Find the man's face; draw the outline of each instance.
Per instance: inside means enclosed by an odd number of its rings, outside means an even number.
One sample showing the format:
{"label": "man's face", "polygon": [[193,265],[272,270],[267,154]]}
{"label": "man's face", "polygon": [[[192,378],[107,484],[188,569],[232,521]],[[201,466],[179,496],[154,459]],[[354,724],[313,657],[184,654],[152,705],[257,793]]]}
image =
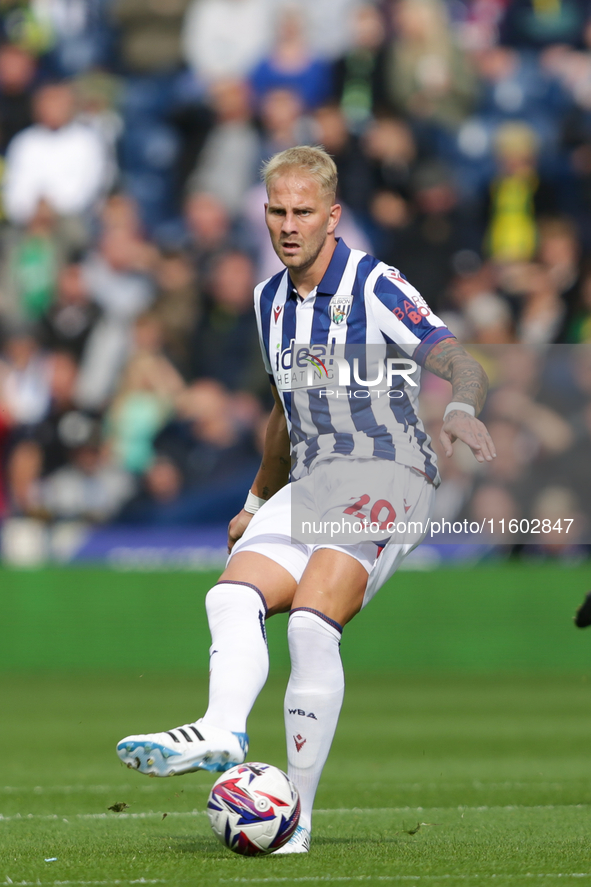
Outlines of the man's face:
{"label": "man's face", "polygon": [[270,183],[268,194],[268,201],[265,205],[266,221],[274,249],[280,259],[289,270],[304,271],[312,266],[329,239],[333,235],[340,216],[341,207],[337,204],[331,204],[331,199],[317,182],[304,172],[292,171],[279,176]]}
{"label": "man's face", "polygon": [[66,84],[58,84],[42,87],[35,96],[35,117],[36,121],[51,130],[58,130],[70,122],[74,113],[74,98],[71,88]]}

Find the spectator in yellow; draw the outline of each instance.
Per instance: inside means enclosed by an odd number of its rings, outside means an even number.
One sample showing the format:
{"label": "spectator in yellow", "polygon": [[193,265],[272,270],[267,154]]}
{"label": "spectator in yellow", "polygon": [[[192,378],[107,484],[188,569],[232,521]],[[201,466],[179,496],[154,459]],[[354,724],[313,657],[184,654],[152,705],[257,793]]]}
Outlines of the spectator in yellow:
{"label": "spectator in yellow", "polygon": [[526,122],[516,121],[501,124],[496,131],[494,145],[498,168],[498,172],[490,184],[490,200],[486,241],[487,251],[493,260],[501,262],[527,261],[533,257],[537,246],[537,218],[540,212],[551,212],[554,208],[553,196],[547,184],[543,182],[538,171],[539,142],[535,132]]}

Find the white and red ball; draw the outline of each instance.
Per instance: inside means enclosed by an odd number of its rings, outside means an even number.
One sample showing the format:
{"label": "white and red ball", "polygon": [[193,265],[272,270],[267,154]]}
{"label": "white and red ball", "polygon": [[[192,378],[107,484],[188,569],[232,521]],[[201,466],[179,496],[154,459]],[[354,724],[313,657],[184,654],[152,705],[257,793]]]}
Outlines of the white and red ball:
{"label": "white and red ball", "polygon": [[207,811],[213,832],[222,844],[232,851],[245,856],[253,856],[271,853],[287,843],[297,827],[300,815],[300,801],[298,791],[284,772],[274,766],[263,763],[244,763],[227,770],[213,785],[207,804]]}

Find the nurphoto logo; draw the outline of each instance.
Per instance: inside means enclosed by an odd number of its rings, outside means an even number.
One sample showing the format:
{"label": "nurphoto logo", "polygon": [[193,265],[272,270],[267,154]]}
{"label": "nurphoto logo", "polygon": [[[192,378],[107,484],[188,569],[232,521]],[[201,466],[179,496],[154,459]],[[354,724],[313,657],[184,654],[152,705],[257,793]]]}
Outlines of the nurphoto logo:
{"label": "nurphoto logo", "polygon": [[346,389],[352,386],[356,389],[376,389],[383,384],[384,390],[390,392],[402,383],[418,388],[418,382],[412,376],[418,372],[418,364],[413,359],[387,356],[386,349],[352,348],[333,343],[328,345],[298,345],[293,339],[287,347],[276,352],[275,359],[275,374],[279,391],[323,388],[329,383],[335,387],[320,391],[320,397],[339,396],[335,388]]}

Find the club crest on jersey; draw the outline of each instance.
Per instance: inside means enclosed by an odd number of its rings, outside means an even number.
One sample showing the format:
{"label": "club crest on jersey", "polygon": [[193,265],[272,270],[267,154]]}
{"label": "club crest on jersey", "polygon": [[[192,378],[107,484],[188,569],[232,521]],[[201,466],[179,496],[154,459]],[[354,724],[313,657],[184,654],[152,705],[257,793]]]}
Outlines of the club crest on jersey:
{"label": "club crest on jersey", "polygon": [[334,295],[329,304],[329,311],[331,320],[333,323],[338,325],[344,322],[350,314],[353,297],[352,295]]}

